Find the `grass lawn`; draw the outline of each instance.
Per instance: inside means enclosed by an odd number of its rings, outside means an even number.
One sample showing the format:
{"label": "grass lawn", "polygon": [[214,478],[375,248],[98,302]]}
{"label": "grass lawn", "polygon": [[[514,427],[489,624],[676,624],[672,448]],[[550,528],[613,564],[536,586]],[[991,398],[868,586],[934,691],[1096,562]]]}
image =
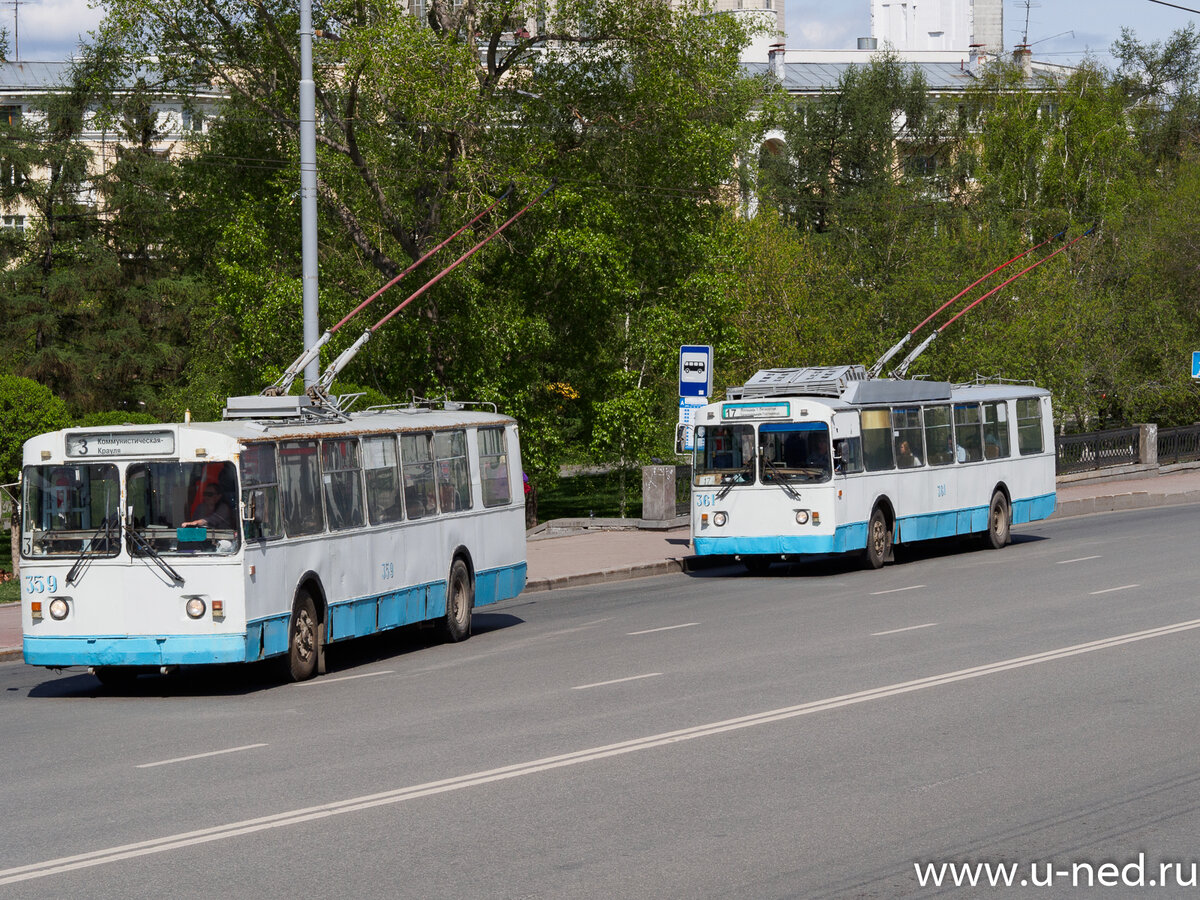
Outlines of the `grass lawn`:
{"label": "grass lawn", "polygon": [[[612,472],[598,475],[582,475],[564,478],[539,486],[537,501],[538,522],[544,522],[552,519],[581,517],[614,518],[620,516],[620,472]],[[641,483],[641,470],[626,472],[626,517],[640,519],[642,510]]]}

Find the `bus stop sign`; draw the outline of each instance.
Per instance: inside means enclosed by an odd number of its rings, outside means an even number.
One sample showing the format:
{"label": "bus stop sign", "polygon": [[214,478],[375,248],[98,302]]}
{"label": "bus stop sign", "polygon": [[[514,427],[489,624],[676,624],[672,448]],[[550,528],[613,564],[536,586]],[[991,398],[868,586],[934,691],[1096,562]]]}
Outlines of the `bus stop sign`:
{"label": "bus stop sign", "polygon": [[680,347],[679,374],[679,397],[709,397],[712,392],[712,347],[707,345],[685,345]]}
{"label": "bus stop sign", "polygon": [[1200,380],[1200,351],[1193,351],[1192,356],[1192,371],[1191,376],[1193,379]]}

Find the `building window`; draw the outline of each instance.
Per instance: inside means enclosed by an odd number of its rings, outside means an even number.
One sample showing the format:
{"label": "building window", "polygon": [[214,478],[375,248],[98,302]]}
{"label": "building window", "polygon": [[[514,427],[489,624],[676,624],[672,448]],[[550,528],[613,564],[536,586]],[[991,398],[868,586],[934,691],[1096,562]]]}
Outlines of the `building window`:
{"label": "building window", "polygon": [[913,155],[905,157],[904,164],[905,175],[914,178],[936,176],[938,171],[938,161],[936,156],[930,155]]}
{"label": "building window", "polygon": [[26,217],[22,215],[4,215],[0,217],[0,228],[11,230],[18,234],[24,234]]}
{"label": "building window", "polygon": [[0,107],[0,126],[6,125],[11,126],[19,124],[21,117],[21,106],[17,105],[4,105]]}
{"label": "building window", "polygon": [[185,133],[192,132],[201,133],[204,129],[204,116],[200,113],[185,109],[182,112],[182,129]]}

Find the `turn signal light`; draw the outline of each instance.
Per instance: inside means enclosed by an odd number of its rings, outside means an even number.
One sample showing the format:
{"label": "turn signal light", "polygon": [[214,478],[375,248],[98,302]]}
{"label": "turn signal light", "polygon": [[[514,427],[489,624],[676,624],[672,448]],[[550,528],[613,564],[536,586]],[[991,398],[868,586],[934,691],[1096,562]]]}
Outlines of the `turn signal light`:
{"label": "turn signal light", "polygon": [[43,618],[42,605],[41,601],[31,601],[31,612],[33,620],[40,620]]}

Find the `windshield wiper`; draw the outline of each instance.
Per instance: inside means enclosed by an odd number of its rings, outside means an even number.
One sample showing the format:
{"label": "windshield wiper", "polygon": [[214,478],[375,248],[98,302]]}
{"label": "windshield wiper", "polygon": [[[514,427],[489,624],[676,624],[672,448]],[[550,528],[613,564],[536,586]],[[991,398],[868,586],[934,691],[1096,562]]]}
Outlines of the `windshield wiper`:
{"label": "windshield wiper", "polygon": [[139,551],[149,558],[166,574],[179,584],[184,584],[185,580],[173,567],[169,565],[137,530],[131,518],[127,523],[127,530],[131,541]]}
{"label": "windshield wiper", "polygon": [[784,480],[785,476],[781,469],[772,461],[764,455],[762,458],[764,465],[768,467],[776,476],[775,481],[788,497],[797,501],[801,501],[801,495],[788,483]]}
{"label": "windshield wiper", "polygon": [[723,499],[730,491],[734,485],[740,483],[738,479],[748,475],[753,475],[754,463],[752,461],[737,472],[726,475],[722,478],[724,486],[716,493],[716,499]]}
{"label": "windshield wiper", "polygon": [[[105,516],[97,530],[88,541],[85,549],[83,549],[66,576],[66,581],[68,585],[75,583],[77,575],[81,574],[81,569],[85,561],[97,555],[102,555],[109,552],[112,526],[116,523],[116,512]],[[103,533],[105,550],[102,552],[94,550],[93,545]]]}

